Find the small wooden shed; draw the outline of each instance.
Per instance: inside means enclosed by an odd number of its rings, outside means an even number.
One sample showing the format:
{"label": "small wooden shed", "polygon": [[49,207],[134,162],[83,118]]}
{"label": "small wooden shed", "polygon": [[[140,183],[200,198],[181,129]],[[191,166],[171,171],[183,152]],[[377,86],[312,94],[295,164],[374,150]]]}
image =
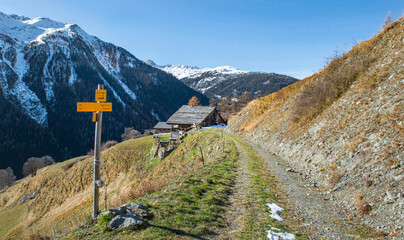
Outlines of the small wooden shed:
{"label": "small wooden shed", "polygon": [[182,130],[186,131],[190,129],[194,126],[206,127],[208,126],[217,125],[225,122],[218,112],[215,107],[203,106],[198,106],[184,105],[179,109],[167,120],[167,124],[172,126],[172,130]]}
{"label": "small wooden shed", "polygon": [[172,128],[173,127],[165,122],[158,122],[153,128],[156,134],[157,133],[169,133],[171,130]]}

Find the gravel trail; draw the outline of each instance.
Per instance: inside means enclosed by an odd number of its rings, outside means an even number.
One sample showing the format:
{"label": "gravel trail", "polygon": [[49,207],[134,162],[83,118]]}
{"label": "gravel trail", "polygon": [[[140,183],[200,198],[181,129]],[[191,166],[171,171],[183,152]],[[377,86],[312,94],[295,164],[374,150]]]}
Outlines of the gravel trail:
{"label": "gravel trail", "polygon": [[[246,141],[255,152],[268,164],[270,170],[269,174],[275,177],[278,182],[278,185],[288,198],[289,206],[289,210],[294,212],[293,215],[301,221],[302,232],[309,233],[308,239],[362,239],[357,235],[353,234],[355,227],[351,220],[347,219],[343,211],[338,208],[332,201],[327,199],[315,186],[311,186],[302,178],[300,174],[290,169],[286,162],[280,158],[251,143]],[[226,239],[239,239],[234,236],[240,229],[242,224],[240,219],[247,211],[244,204],[248,190],[251,185],[251,181],[249,177],[252,174],[247,170],[247,166],[249,159],[243,146],[236,141],[234,141],[239,153],[239,157],[235,181],[232,194],[229,197],[229,210],[225,213],[224,217],[228,225],[225,227],[217,230],[215,235],[208,236],[207,239],[213,239],[217,240]],[[238,137],[233,135],[234,139]]]}
{"label": "gravel trail", "polygon": [[267,163],[271,169],[271,173],[279,182],[280,186],[287,196],[295,211],[295,216],[302,221],[302,227],[307,229],[313,236],[309,239],[360,239],[360,237],[351,233],[353,232],[353,225],[347,223],[348,221],[344,213],[335,206],[332,201],[327,199],[316,187],[309,185],[300,175],[300,174],[290,169],[286,162],[285,162],[280,158],[253,144],[249,143],[249,144]]}

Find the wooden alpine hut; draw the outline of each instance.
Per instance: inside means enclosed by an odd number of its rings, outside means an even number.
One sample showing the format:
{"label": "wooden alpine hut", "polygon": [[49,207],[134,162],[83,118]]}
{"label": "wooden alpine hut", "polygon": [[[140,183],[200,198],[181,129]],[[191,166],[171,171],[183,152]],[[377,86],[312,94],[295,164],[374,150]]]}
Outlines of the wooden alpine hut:
{"label": "wooden alpine hut", "polygon": [[186,131],[190,129],[194,126],[204,127],[221,124],[224,124],[225,122],[218,112],[215,107],[203,106],[198,106],[184,105],[179,109],[167,120],[167,124],[172,126],[172,130],[179,130]]}

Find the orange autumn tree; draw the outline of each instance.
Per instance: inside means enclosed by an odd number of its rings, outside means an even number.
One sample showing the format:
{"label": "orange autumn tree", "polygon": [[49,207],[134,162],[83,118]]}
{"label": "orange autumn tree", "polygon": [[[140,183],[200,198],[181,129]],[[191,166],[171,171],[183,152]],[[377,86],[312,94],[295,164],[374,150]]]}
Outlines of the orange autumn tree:
{"label": "orange autumn tree", "polygon": [[194,96],[189,100],[188,105],[195,106],[200,106],[200,104],[199,99],[195,96]]}

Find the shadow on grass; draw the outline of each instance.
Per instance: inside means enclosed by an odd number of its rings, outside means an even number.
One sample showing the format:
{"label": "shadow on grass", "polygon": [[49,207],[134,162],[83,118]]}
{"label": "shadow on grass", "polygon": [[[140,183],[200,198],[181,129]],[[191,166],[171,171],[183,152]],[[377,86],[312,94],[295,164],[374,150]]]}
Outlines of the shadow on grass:
{"label": "shadow on grass", "polygon": [[181,236],[185,236],[190,237],[195,239],[204,240],[208,240],[205,238],[203,238],[199,236],[191,234],[189,234],[183,231],[162,226],[155,225],[151,224],[149,224],[149,227],[153,227],[158,228],[165,230],[171,231],[173,233]]}

